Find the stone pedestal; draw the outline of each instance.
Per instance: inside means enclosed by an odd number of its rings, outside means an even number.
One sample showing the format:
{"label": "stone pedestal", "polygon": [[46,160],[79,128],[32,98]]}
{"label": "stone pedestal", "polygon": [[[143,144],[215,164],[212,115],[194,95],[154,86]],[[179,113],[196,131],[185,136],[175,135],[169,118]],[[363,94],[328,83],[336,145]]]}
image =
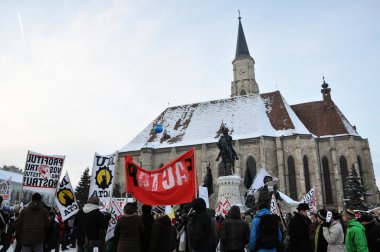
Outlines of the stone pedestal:
{"label": "stone pedestal", "polygon": [[231,206],[234,205],[240,206],[239,207],[241,211],[245,211],[245,207],[242,202],[240,191],[239,187],[242,180],[239,175],[231,175],[229,176],[222,176],[217,179],[217,183],[219,187],[218,192],[218,201],[216,202],[224,202],[226,198],[229,202]]}

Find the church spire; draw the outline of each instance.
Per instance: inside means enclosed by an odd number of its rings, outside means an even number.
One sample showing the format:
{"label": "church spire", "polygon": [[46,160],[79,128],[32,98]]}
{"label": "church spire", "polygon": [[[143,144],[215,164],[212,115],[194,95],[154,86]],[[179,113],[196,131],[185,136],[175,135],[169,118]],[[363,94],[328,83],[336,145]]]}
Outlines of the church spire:
{"label": "church spire", "polygon": [[232,62],[233,66],[233,75],[234,79],[231,84],[231,97],[237,96],[248,95],[252,95],[259,94],[259,90],[258,85],[255,79],[255,72],[254,67],[255,61],[250,55],[247,44],[242,25],[241,21],[240,10],[239,13],[239,22],[237,42],[235,58]]}
{"label": "church spire", "polygon": [[239,18],[238,16],[239,21],[238,34],[237,38],[237,42],[235,58],[234,60],[235,60],[239,59],[237,58],[250,57],[249,51],[246,40],[242,25],[241,21],[240,10],[239,12]]}

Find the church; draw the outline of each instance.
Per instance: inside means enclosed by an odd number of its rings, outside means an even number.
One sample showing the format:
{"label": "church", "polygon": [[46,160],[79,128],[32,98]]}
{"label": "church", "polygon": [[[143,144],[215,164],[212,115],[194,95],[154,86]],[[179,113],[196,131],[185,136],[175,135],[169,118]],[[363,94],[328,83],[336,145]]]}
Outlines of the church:
{"label": "church", "polygon": [[[255,77],[255,62],[249,52],[240,17],[239,16],[238,33],[235,57],[232,62],[233,68],[233,80],[231,84],[231,98],[171,107],[167,108],[131,141],[120,149],[116,177],[121,188],[125,188],[124,173],[124,155],[131,155],[136,163],[147,170],[158,168],[192,148],[196,151],[197,178],[200,185],[206,173],[207,166],[211,167],[214,183],[214,192],[218,191],[216,178],[224,175],[221,162],[216,161],[219,151],[217,143],[224,127],[228,128],[233,140],[233,146],[239,159],[235,161],[235,174],[241,176],[240,195],[244,195],[249,185],[247,178],[253,178],[259,168],[265,168],[270,174],[280,179],[277,184],[280,191],[298,202],[314,185],[316,189],[318,207],[344,209],[344,188],[346,179],[352,168],[356,170],[371,195],[365,197],[367,204],[378,204],[379,201],[368,139],[363,139],[334,102],[331,89],[324,79],[321,88],[321,100],[299,104],[289,105],[280,92],[260,93]],[[217,193],[210,195],[210,207],[216,207]],[[154,129],[157,124],[162,124],[164,131],[157,134]]]}

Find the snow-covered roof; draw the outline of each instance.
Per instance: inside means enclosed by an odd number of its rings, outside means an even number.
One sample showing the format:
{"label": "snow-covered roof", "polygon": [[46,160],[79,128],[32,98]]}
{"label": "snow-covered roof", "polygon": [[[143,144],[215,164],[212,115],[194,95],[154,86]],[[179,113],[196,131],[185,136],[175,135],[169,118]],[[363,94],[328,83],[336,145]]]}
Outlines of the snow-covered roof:
{"label": "snow-covered roof", "polygon": [[7,180],[11,177],[12,182],[20,183],[20,184],[22,183],[23,175],[23,174],[13,172],[2,170],[0,170],[0,180]]}
{"label": "snow-covered roof", "polygon": [[[263,136],[277,136],[297,134],[310,134],[278,91],[261,95],[240,96],[226,99],[183,105],[182,106],[170,107],[165,110],[129,143],[120,149],[120,152],[136,151],[142,148],[162,148],[178,146],[184,146],[217,142],[220,136],[222,123],[228,127],[230,134],[235,140],[246,139]],[[158,135],[154,130],[154,127],[158,124],[162,124],[164,131]]]}

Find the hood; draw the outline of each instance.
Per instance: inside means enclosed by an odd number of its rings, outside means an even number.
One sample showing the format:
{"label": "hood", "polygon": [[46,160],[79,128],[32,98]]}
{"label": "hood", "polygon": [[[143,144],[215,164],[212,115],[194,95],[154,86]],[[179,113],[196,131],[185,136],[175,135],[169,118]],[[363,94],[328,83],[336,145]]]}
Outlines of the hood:
{"label": "hood", "polygon": [[43,206],[41,202],[35,201],[33,201],[28,204],[28,208],[29,208],[33,211],[37,211],[43,208]]}
{"label": "hood", "polygon": [[88,213],[94,210],[99,209],[99,205],[91,204],[92,203],[87,203],[83,208],[83,212],[86,213]]}
{"label": "hood", "polygon": [[347,222],[347,227],[355,227],[355,226],[363,230],[364,232],[364,226],[359,222],[355,220],[351,220]]}
{"label": "hood", "polygon": [[270,214],[270,211],[268,209],[264,208],[260,210],[259,210],[256,215],[258,217],[260,217],[264,215]]}
{"label": "hood", "polygon": [[171,224],[171,219],[166,215],[163,216],[156,219],[156,222],[158,222],[166,226],[169,226],[170,228]]}

